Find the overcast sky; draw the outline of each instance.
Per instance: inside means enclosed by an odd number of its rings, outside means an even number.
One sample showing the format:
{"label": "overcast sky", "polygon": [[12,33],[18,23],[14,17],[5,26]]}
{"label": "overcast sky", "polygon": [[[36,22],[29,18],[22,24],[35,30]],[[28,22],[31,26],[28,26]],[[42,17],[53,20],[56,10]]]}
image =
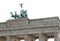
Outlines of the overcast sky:
{"label": "overcast sky", "polygon": [[17,14],[20,14],[20,9],[21,9],[19,4],[23,3],[23,7],[26,11],[27,9],[28,17],[29,19],[33,19],[40,18],[52,17],[56,16],[60,17],[60,0],[0,0],[0,22],[3,22],[9,19],[11,19],[10,11],[12,11],[14,14],[14,11],[17,11]]}

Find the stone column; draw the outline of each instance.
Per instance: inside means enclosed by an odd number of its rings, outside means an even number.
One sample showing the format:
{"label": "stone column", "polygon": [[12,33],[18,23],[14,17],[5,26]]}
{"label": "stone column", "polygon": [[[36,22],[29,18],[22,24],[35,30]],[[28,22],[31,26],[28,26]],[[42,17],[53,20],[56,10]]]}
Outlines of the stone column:
{"label": "stone column", "polygon": [[25,35],[24,39],[26,40],[24,41],[35,41],[35,38],[33,36],[29,35]]}
{"label": "stone column", "polygon": [[41,32],[38,37],[39,37],[39,41],[45,41],[45,37]]}
{"label": "stone column", "polygon": [[19,38],[14,36],[13,38],[12,36],[12,41],[20,41],[20,39]]}
{"label": "stone column", "polygon": [[54,41],[59,41],[59,37],[57,32],[55,35],[54,33]]}
{"label": "stone column", "polygon": [[11,36],[7,36],[6,41],[19,41],[21,40],[17,37]]}
{"label": "stone column", "polygon": [[48,37],[46,35],[45,37],[45,41],[48,41]]}
{"label": "stone column", "polygon": [[34,40],[32,41],[35,41],[35,37],[31,38]]}
{"label": "stone column", "polygon": [[11,41],[11,36],[7,36],[6,39],[6,41]]}

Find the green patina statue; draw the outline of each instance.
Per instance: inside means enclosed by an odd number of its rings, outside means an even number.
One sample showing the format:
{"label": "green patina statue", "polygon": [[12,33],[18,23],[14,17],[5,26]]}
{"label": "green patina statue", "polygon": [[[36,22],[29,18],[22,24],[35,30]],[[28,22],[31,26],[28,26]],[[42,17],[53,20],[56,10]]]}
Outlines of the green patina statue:
{"label": "green patina statue", "polygon": [[27,11],[22,10],[20,13],[21,18],[27,18]]}
{"label": "green patina statue", "polygon": [[17,15],[16,10],[14,15],[12,12],[10,12],[11,16],[11,17],[15,18],[15,19],[19,17],[19,15]]}
{"label": "green patina statue", "polygon": [[[15,10],[15,14],[14,14],[11,12],[10,11],[11,17],[12,17],[16,19],[17,18],[27,18],[28,16],[27,15],[27,11],[22,9],[21,12],[20,10],[20,14],[19,16]],[[22,4],[19,5],[21,5],[21,9],[22,8]]]}

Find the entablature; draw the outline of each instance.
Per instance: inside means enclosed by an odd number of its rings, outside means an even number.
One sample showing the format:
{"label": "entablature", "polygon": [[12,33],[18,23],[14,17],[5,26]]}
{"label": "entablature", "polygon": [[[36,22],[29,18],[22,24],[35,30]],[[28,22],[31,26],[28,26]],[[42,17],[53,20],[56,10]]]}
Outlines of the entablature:
{"label": "entablature", "polygon": [[5,23],[0,23],[0,30],[9,29],[22,29],[31,28],[44,27],[59,27],[59,18],[57,17],[51,17],[49,18],[36,19],[32,19],[32,20],[26,18],[18,19],[7,20]]}

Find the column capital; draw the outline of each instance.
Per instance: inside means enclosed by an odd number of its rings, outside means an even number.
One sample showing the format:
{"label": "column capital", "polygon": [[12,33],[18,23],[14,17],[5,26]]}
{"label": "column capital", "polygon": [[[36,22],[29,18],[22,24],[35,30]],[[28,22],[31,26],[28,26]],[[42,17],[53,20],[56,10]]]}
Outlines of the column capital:
{"label": "column capital", "polygon": [[7,36],[6,39],[6,41],[11,41],[11,36]]}
{"label": "column capital", "polygon": [[24,39],[26,40],[24,41],[35,41],[35,37],[32,36],[34,35],[25,35]]}
{"label": "column capital", "polygon": [[56,33],[54,35],[54,41],[59,41],[59,35],[60,34]]}
{"label": "column capital", "polygon": [[45,41],[45,37],[41,32],[38,37],[39,37],[39,41]]}

